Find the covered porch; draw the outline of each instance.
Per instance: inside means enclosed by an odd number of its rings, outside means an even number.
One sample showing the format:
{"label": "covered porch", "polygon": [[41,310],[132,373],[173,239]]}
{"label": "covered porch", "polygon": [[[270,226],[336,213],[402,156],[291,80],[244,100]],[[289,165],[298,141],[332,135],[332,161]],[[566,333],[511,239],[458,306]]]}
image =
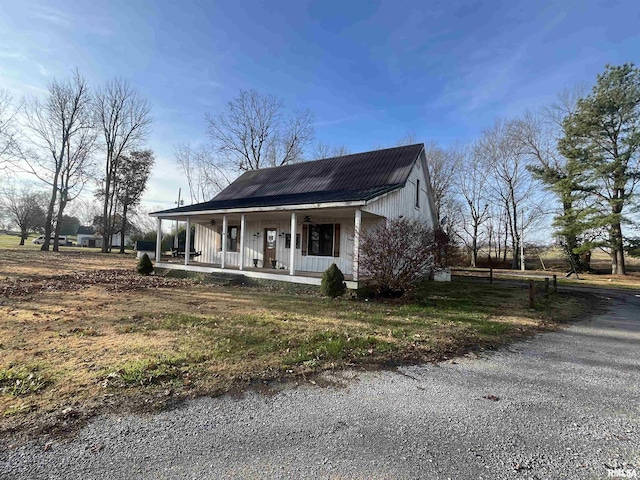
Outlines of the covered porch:
{"label": "covered porch", "polygon": [[[320,285],[322,274],[332,263],[336,263],[345,276],[348,288],[357,288],[359,279],[359,241],[363,227],[379,222],[383,217],[364,212],[359,207],[346,207],[287,211],[282,207],[271,210],[254,211],[190,212],[157,217],[157,237],[156,266],[161,268],[186,270],[207,273],[224,273],[242,275],[247,277],[314,285]],[[184,257],[170,258],[162,255],[161,246],[163,222],[182,222],[189,233],[194,226],[195,236],[185,235]],[[188,255],[190,251],[199,252],[197,256]]]}

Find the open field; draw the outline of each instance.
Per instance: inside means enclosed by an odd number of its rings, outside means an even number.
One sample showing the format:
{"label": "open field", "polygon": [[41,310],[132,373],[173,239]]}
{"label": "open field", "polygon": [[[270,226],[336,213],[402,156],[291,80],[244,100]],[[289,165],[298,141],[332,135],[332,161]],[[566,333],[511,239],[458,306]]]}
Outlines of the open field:
{"label": "open field", "polygon": [[373,367],[439,360],[477,349],[492,348],[512,339],[553,328],[582,311],[584,300],[559,294],[531,309],[527,305],[525,288],[481,284],[472,280],[425,284],[405,301],[331,300],[312,293],[298,293],[257,286],[233,286],[205,276],[194,279],[167,278],[162,276],[140,277],[134,273],[135,261],[132,255],[102,254],[84,249],[63,249],[58,253],[41,252],[31,247],[0,248],[0,433],[62,431],[84,418],[101,411],[155,409],[190,396],[234,391],[272,379],[295,379],[300,382],[316,371],[352,366]]}
{"label": "open field", "polygon": [[[0,249],[9,248],[18,248],[39,251],[42,245],[33,244],[32,240],[38,237],[38,235],[30,235],[23,246],[19,246],[20,236],[14,232],[10,234],[4,233],[0,233]],[[67,252],[72,251],[93,252],[100,252],[100,248],[82,247],[76,245],[77,239],[75,235],[66,235],[67,239],[73,243],[73,246],[59,246],[59,250]],[[118,251],[120,247],[113,247],[114,252]],[[128,248],[127,252],[132,252]]]}
{"label": "open field", "polygon": [[488,277],[489,264],[493,265],[494,276],[502,278],[520,278],[521,274],[552,277],[555,273],[559,284],[604,286],[626,288],[640,288],[640,258],[626,256],[625,261],[628,275],[610,275],[611,267],[609,254],[599,249],[593,251],[590,264],[592,271],[588,273],[580,273],[578,278],[573,274],[569,277],[565,276],[571,268],[559,249],[555,248],[548,248],[538,254],[529,253],[526,257],[526,271],[510,270],[511,260],[496,262],[494,258],[490,264],[486,256],[480,256],[477,262],[478,268],[470,268],[464,260],[452,268],[456,275],[479,277]]}

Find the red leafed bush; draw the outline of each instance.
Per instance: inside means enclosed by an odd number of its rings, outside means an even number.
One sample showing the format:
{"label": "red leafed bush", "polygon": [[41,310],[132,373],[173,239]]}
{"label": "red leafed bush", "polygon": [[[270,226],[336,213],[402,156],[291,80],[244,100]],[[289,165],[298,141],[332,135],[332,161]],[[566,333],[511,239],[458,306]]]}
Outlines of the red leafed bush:
{"label": "red leafed bush", "polygon": [[440,230],[434,230],[415,220],[393,219],[364,230],[361,235],[359,253],[359,272],[361,277],[366,279],[381,295],[398,296],[410,289],[415,282],[433,277],[434,273],[446,266],[447,251],[449,247],[448,237]]}

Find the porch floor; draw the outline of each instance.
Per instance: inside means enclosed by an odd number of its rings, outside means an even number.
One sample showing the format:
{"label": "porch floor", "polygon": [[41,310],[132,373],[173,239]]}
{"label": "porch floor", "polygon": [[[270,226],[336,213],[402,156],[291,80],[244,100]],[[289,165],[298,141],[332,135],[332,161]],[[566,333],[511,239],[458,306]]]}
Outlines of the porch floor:
{"label": "porch floor", "polygon": [[[167,257],[163,256],[160,262],[156,262],[156,266],[160,268],[175,269],[190,271],[195,271],[205,273],[227,273],[231,274],[244,275],[251,278],[260,278],[297,283],[316,285],[320,285],[323,272],[295,271],[295,275],[291,276],[288,269],[259,268],[251,267],[245,267],[241,271],[237,265],[225,265],[224,269],[219,264],[199,262],[191,260],[188,266],[184,264],[184,258]],[[345,275],[345,282],[348,288],[354,289],[358,288],[357,281],[353,281],[353,276],[350,274]]]}

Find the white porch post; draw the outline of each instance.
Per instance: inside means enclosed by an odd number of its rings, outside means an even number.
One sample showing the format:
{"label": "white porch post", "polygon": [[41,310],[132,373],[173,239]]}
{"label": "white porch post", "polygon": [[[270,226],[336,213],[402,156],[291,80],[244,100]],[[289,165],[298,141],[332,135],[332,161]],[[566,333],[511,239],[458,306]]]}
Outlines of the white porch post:
{"label": "white porch post", "polygon": [[246,219],[244,214],[241,215],[240,230],[240,235],[239,266],[239,270],[243,270],[244,266],[244,257],[245,243],[244,245],[245,233]]}
{"label": "white porch post", "polygon": [[295,275],[295,267],[296,245],[296,232],[297,226],[296,213],[292,211],[291,216],[291,234],[290,251],[289,268],[290,272],[288,273],[292,276]]}
{"label": "white porch post", "polygon": [[161,262],[161,254],[162,250],[161,243],[162,238],[161,223],[162,221],[160,217],[157,217],[157,228],[156,249],[156,263]]}
{"label": "white porch post", "polygon": [[185,258],[184,262],[185,266],[189,266],[189,261],[191,246],[190,229],[191,231],[191,221],[189,217],[187,217],[186,221],[186,225],[185,250]]}
{"label": "white porch post", "polygon": [[227,216],[223,214],[223,221],[221,238],[222,246],[221,244],[222,248],[221,268],[225,268],[226,255],[227,247],[227,232],[228,228],[227,221]]}
{"label": "white porch post", "polygon": [[360,209],[356,209],[355,212],[354,233],[353,256],[353,271],[352,273],[354,281],[358,281],[359,273],[359,249],[361,226],[361,221],[362,213]]}

